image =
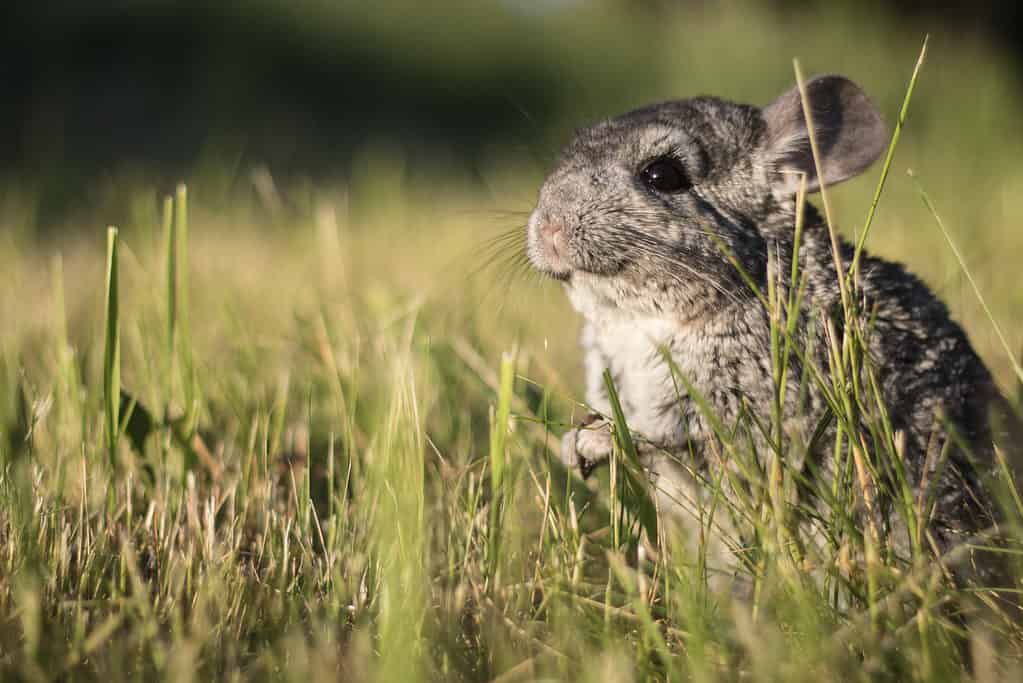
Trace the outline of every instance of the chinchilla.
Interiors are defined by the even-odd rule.
[[[796,201],[800,186],[814,192],[864,172],[886,149],[890,134],[878,110],[859,86],[844,77],[829,74],[806,82],[805,92],[816,148],[814,152],[799,88],[793,88],[762,109],[709,96],[654,104],[578,131],[544,182],[527,227],[527,254],[535,269],[561,281],[574,308],[583,316],[582,346],[587,384],[586,401],[596,411],[562,437],[562,461],[584,473],[612,454],[611,411],[603,374],[609,372],[661,507],[695,538],[726,538],[710,556],[726,574],[734,574],[742,545],[741,504],[753,485],[750,462],[766,479],[771,458],[783,458],[799,483],[788,505],[823,509],[822,495],[838,483],[857,489],[848,517],[865,534],[869,527],[908,560],[913,529],[896,510],[909,489],[929,549],[942,553],[997,522],[988,478],[997,471],[990,414],[1005,405],[988,370],[938,297],[903,266],[863,252],[845,297],[835,265],[850,269],[856,249],[839,236],[834,243],[825,220],[811,204]],[[855,320],[866,351],[859,370],[860,414],[855,443],[836,448],[836,387],[850,386],[850,377],[839,377],[830,359],[843,353],[849,306],[860,312]],[[787,330],[776,339],[791,346],[781,416],[782,444],[769,435],[772,410],[781,394],[772,365],[772,321],[764,298],[771,279],[780,300],[800,302],[777,324]],[[789,276],[796,258],[801,287],[790,287]],[[737,447],[754,455],[743,467],[736,460]],[[796,227],[799,210],[804,212],[796,257]],[[721,438],[731,429],[731,446]],[[886,420],[892,430],[878,433]]]

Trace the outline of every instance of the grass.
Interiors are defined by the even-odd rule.
[[[202,182],[165,199],[144,193],[140,212],[106,237],[91,228],[56,244],[6,231],[0,258],[8,283],[0,308],[10,325],[0,337],[0,674],[2,680],[532,680],[1018,680],[1023,666],[1011,653],[1023,645],[1017,625],[993,619],[965,630],[955,613],[977,596],[951,586],[913,523],[913,558],[897,558],[879,530],[855,528],[846,512],[882,481],[899,481],[899,447],[853,325],[851,334],[831,337],[831,376],[848,380],[822,386],[839,424],[835,458],[844,465],[821,510],[805,510],[792,502],[802,474],[788,464],[779,412],[789,365],[802,350],[784,321],[799,302],[799,269],[780,275],[759,298],[778,321],[770,350],[779,393],[774,405],[739,425],[719,425],[723,453],[737,465],[738,478],[706,482],[708,491],[746,490],[741,505],[729,507],[712,494],[702,537],[687,540],[652,515],[622,411],[615,409],[616,458],[591,487],[564,473],[554,452],[560,434],[581,410],[575,324],[558,289],[520,275],[514,249],[525,215],[507,218],[476,190],[454,181],[400,184],[402,156],[369,149],[365,168],[344,188],[323,188],[286,210],[246,198],[203,201]],[[881,177],[836,189],[830,199],[838,229],[866,214],[872,251],[907,260],[945,295],[1006,389],[1014,386],[1016,359],[1005,353],[1023,332],[1013,321],[1023,288],[1006,276],[1023,240],[1007,218],[1020,214],[1007,154],[977,130],[977,148],[995,150],[979,179],[935,152],[949,129],[915,130],[904,106],[898,118],[903,146],[887,155]],[[705,568],[709,540],[734,544],[755,587],[751,603],[715,593]],[[484,173],[505,208],[526,209],[540,177],[538,165],[505,177],[500,164]],[[899,173],[909,163],[941,179],[924,215]],[[926,517],[927,497],[896,489],[896,513],[909,521]],[[930,259],[959,228],[972,230],[969,249]],[[956,297],[942,258],[985,299]],[[749,445],[753,433],[770,435],[771,457],[755,458]],[[911,112],[941,101],[927,92],[925,69]],[[934,204],[957,204],[939,231],[929,215]],[[719,531],[727,520],[752,532],[748,545]],[[642,529],[661,540],[659,552],[639,546]],[[963,202],[948,186],[970,180]],[[910,72],[890,78],[904,92]],[[978,222],[961,222],[971,207]]]

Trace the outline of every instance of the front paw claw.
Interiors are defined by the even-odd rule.
[[[611,456],[613,445],[613,439],[609,422],[597,414],[590,413],[581,423],[579,427],[571,430],[562,437],[561,448],[561,458],[564,465],[570,469],[578,469],[582,477],[586,478],[596,466],[605,461]]]

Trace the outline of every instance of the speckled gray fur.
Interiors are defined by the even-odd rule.
[[[571,302],[585,319],[582,341],[587,377],[587,403],[606,416],[610,411],[601,376],[605,368],[612,371],[630,427],[648,448],[648,464],[663,504],[680,518],[694,517],[706,491],[699,478],[714,477],[716,464],[704,447],[714,437],[708,421],[670,373],[659,349],[665,349],[726,425],[738,420],[744,404],[768,420],[773,394],[767,313],[711,236],[727,247],[762,290],[766,291],[769,250],[778,257],[783,288],[792,259],[798,171],[807,172],[811,189],[818,185],[797,92],[792,90],[764,109],[705,97],[655,104],[579,131],[543,184],[528,230],[529,255],[536,268],[562,280]],[[991,377],[948,310],[922,282],[897,264],[864,254],[858,295],[862,310],[874,311],[869,347],[894,427],[903,433],[909,481],[918,487],[926,467],[928,446],[939,449],[947,438],[938,415],[944,415],[971,446],[977,467],[955,447],[937,485],[937,504],[929,528],[942,548],[991,523],[979,473],[991,460],[988,409],[998,395]],[[863,171],[881,154],[888,135],[876,109],[857,86],[840,77],[821,77],[808,84],[826,184],[834,183]],[[814,349],[817,366],[826,374],[824,319],[841,322],[841,303],[827,228],[815,207],[807,204],[799,264],[808,276],[800,333]],[[609,456],[611,441],[600,420],[566,433],[562,450],[569,466],[586,466]],[[793,373],[785,412],[790,434],[807,438],[827,406],[812,381],[804,406],[798,405],[799,371]],[[661,156],[678,159],[691,186],[679,193],[659,193],[643,183],[639,171]],[[818,476],[829,476],[833,438],[814,454]],[[842,242],[842,259],[851,263],[852,247]],[[559,228],[555,247],[543,226]]]

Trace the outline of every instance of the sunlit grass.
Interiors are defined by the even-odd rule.
[[[739,671],[772,680],[851,675],[863,665],[931,681],[957,676],[963,665],[949,643],[957,631],[938,609],[951,599],[942,577],[924,572],[918,585],[835,545],[845,582],[826,590],[798,577],[823,559],[791,553],[795,524],[782,512],[789,474],[774,472],[737,518],[761,519],[762,554],[747,566],[761,577],[752,607],[707,591],[698,560],[664,530],[665,552],[635,564],[640,503],[629,485],[628,440],[619,444],[626,458],[595,495],[563,472],[550,451],[570,418],[579,368],[573,350],[575,332],[555,289],[513,280],[529,297],[524,303],[464,275],[461,252],[472,255],[479,208],[405,244],[393,244],[394,226],[358,227],[323,206],[287,236],[247,232],[235,238],[210,215],[194,220],[189,265],[195,400],[185,401],[180,345],[171,343],[174,281],[164,235],[154,229],[152,243],[119,235],[122,248],[109,253],[119,296],[105,307],[121,331],[121,385],[131,398],[131,415],[148,412],[152,421],[140,444],[120,437],[111,468],[103,385],[115,362],[94,321],[104,319],[101,250],[71,251],[53,282],[4,305],[46,314],[5,339],[4,465],[0,490],[2,644],[4,669],[28,676],[57,671],[85,679],[197,673],[196,677],[331,679],[338,674],[392,680],[553,676],[602,680],[647,677],[730,679]],[[842,593],[864,579],[863,568],[878,575],[871,593]],[[980,650],[1002,637],[978,632],[965,640]],[[45,256],[30,250],[15,269],[34,268]],[[784,334],[776,343],[777,368],[784,368]],[[193,441],[183,421],[191,409],[197,430]],[[771,306],[792,305],[769,291],[763,298]],[[77,283],[68,297],[61,281]]]
[[[402,153],[369,146],[348,184],[293,197],[285,209],[261,195],[205,198],[202,181],[165,198],[130,188],[134,217],[109,234],[85,222],[77,238],[36,240],[11,210],[0,255],[7,286],[0,296],[0,424],[0,678],[235,680],[676,680],[1019,680],[1023,638],[1014,624],[993,620],[978,628],[955,617],[973,594],[955,589],[915,534],[912,558],[895,558],[872,529],[856,529],[848,515],[881,467],[899,468],[898,446],[855,336],[829,338],[831,371],[857,387],[823,386],[840,426],[835,458],[847,466],[818,511],[789,504],[800,475],[786,465],[780,413],[766,406],[764,422],[720,426],[724,452],[751,484],[731,509],[717,497],[698,544],[652,515],[623,413],[615,409],[616,458],[589,486],[562,470],[555,449],[581,398],[576,320],[556,285],[531,279],[513,253],[543,166],[510,152],[482,166],[482,186],[443,176],[407,181]],[[940,156],[951,142],[925,71],[911,112],[928,111],[932,123],[915,132],[910,112],[884,197],[873,214],[875,176],[833,193],[835,224],[850,235],[870,209],[868,249],[909,263],[944,296],[1006,388],[1014,385],[1012,350],[1023,332],[1015,319],[1023,294],[1011,273],[1022,246],[1020,177],[1001,156],[981,172]],[[715,592],[705,572],[707,539],[731,545],[754,587],[748,603]],[[931,195],[939,206],[956,205],[938,231],[901,173],[911,163],[939,180]],[[771,358],[782,406],[785,373],[799,349],[781,324],[772,335]],[[798,306],[798,287],[777,288],[759,296],[776,321]],[[766,432],[774,452],[767,469],[745,448],[741,430]],[[892,490],[900,516],[925,518],[925,499]],[[913,69],[872,76],[901,97]],[[725,518],[754,531],[749,545],[720,531]],[[876,408],[870,434],[859,433],[853,418],[865,406]],[[969,234],[961,252],[947,253],[946,237]],[[706,481],[707,491],[742,488],[742,481]],[[643,531],[661,540],[657,548],[641,547]]]

